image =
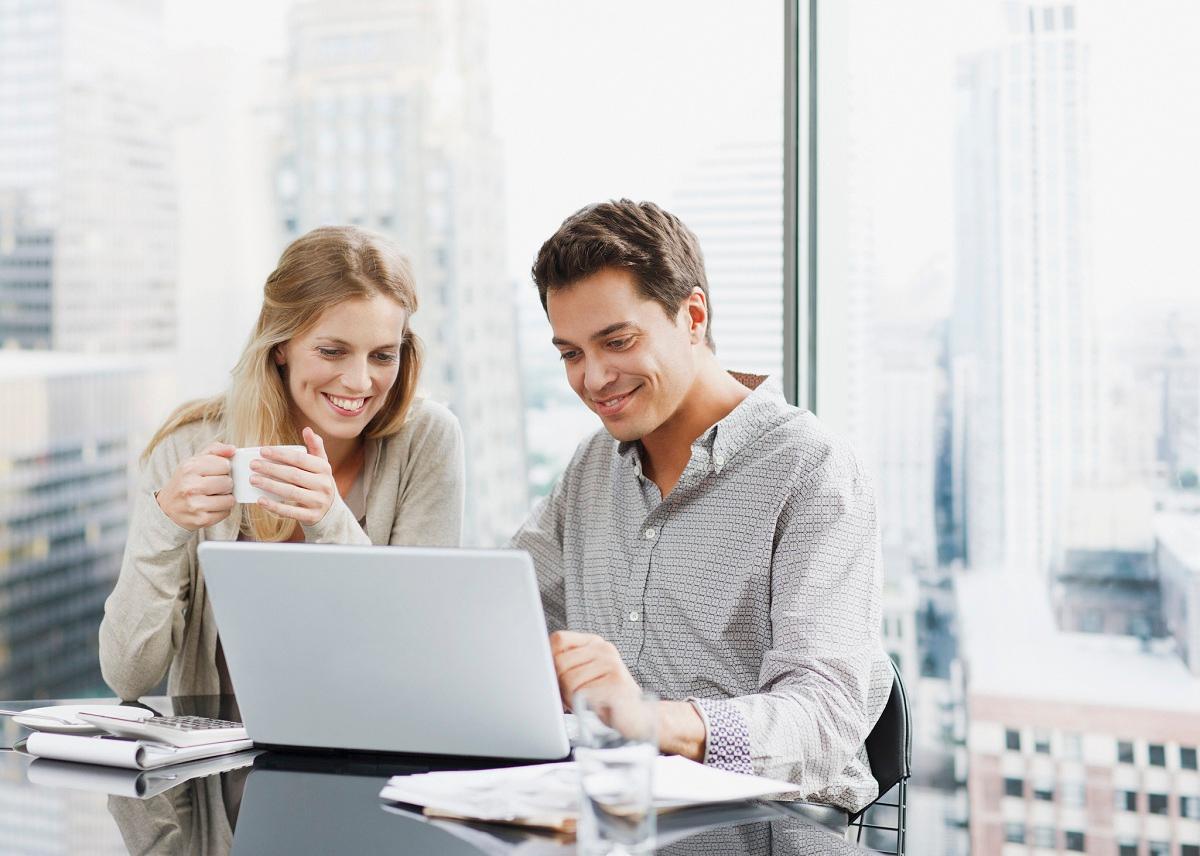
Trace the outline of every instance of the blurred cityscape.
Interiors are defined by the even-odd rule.
[[[989,47],[960,55],[954,69],[953,254],[933,254],[908,283],[883,282],[876,263],[879,222],[866,191],[879,181],[872,116],[853,99],[868,80],[852,81],[846,200],[847,429],[877,483],[886,579],[883,637],[909,688],[916,730],[909,838],[916,853],[1200,854],[1200,301],[1143,300],[1112,330],[1098,319],[1094,261],[1090,50],[1086,4],[989,1],[1004,21]],[[255,64],[219,49],[167,54],[161,4],[139,0],[0,0],[0,461],[0,698],[105,694],[96,665],[96,625],[119,566],[135,460],[151,430],[180,399],[219,391],[257,311],[261,283],[286,242],[322,222],[355,222],[396,236],[414,258],[423,302],[415,323],[427,346],[426,393],[449,404],[462,422],[467,445],[469,544],[501,544],[597,421],[565,387],[532,286],[509,275],[504,238],[506,195],[487,59],[485,6],[468,0],[300,0],[287,15],[285,60]],[[782,372],[782,140],[733,136],[686,169],[667,204],[698,232],[707,259],[719,356],[728,368]]]

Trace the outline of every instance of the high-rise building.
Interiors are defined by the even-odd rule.
[[[422,386],[426,393],[449,404],[463,425],[467,459],[467,541],[482,544],[498,544],[512,534],[527,508],[523,422],[512,290],[503,273],[503,195],[498,144],[492,128],[483,7],[473,0],[445,3],[432,0],[304,0],[291,9],[279,189],[280,224],[286,241],[322,224],[353,223],[395,236],[413,260],[422,305],[413,325],[427,344]]]
[[[0,697],[30,698],[101,691],[103,686],[99,671],[97,630],[104,600],[112,589],[123,553],[128,516],[132,469],[152,418],[169,391],[162,374],[126,357],[46,352],[0,352],[0,412],[6,414],[0,428]]]
[[[781,143],[749,142],[724,145],[697,166],[677,194],[671,209],[697,235],[702,249],[713,307],[713,333],[722,365],[733,370],[782,376],[783,358],[783,160]]]
[[[164,45],[161,1],[152,0],[25,0],[0,4],[0,346],[26,351],[0,354],[0,612],[0,694],[10,698],[101,691],[96,649],[102,604],[118,573],[128,511],[129,483],[138,448],[170,396],[167,382],[118,354],[155,353],[160,364],[177,343],[176,197],[163,92]]]
[[[1061,555],[1060,526],[1068,490],[1099,478],[1104,413],[1098,406],[1098,369],[1089,252],[1089,55],[1073,3],[1008,2],[1007,36],[996,48],[960,61],[957,84],[956,201],[956,299],[952,355],[956,399],[962,408],[960,426],[964,529],[968,565],[975,567],[1004,567],[1007,574],[1040,575],[1051,569]]]
[[[6,5],[0,15],[0,149],[0,344],[80,351],[128,352],[171,349],[176,340],[176,204],[171,170],[170,143],[161,91],[163,48],[161,4],[144,0],[30,0]]]

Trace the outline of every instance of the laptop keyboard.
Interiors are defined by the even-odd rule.
[[[203,730],[238,728],[243,728],[243,723],[195,716],[173,716],[169,717],[153,717],[147,720],[145,724],[172,729],[182,732],[191,732]]]

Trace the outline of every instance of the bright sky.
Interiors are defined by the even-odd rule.
[[[537,247],[564,216],[588,201],[621,195],[668,200],[689,168],[722,140],[780,137],[782,2],[754,0],[737,4],[712,0],[614,0],[564,3],[556,0],[487,3],[497,131],[504,144],[510,277],[522,278]],[[1194,208],[1200,185],[1200,99],[1195,95],[1200,63],[1192,41],[1200,29],[1200,5],[1189,0],[1145,0],[1135,4],[1080,0],[1078,18],[1091,37],[1093,237],[1097,293],[1110,313],[1128,296],[1184,297],[1200,290],[1190,250],[1200,222]],[[867,191],[874,217],[876,263],[883,288],[901,288],[932,258],[949,258],[952,243],[954,74],[956,57],[986,42],[1001,0],[854,0],[851,16],[854,68],[860,87],[857,126],[876,179]],[[263,55],[282,52],[285,0],[166,1],[169,39],[174,47],[212,42]]]

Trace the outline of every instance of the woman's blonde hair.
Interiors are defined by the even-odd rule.
[[[233,372],[229,391],[216,397],[186,403],[174,412],[152,438],[142,456],[144,462],[163,439],[182,426],[201,420],[217,424],[219,440],[238,446],[303,444],[303,438],[291,419],[290,398],[282,368],[274,359],[275,348],[310,329],[324,310],[345,300],[383,295],[394,299],[410,317],[419,307],[410,261],[393,242],[381,235],[352,225],[315,228],[289,245],[265,283],[263,305],[255,328]],[[362,432],[367,439],[395,434],[404,422],[416,391],[422,363],[422,344],[406,323],[399,356],[399,374],[383,406]],[[256,505],[244,505],[240,530],[256,541],[280,541],[289,538],[295,522],[275,516]]]

